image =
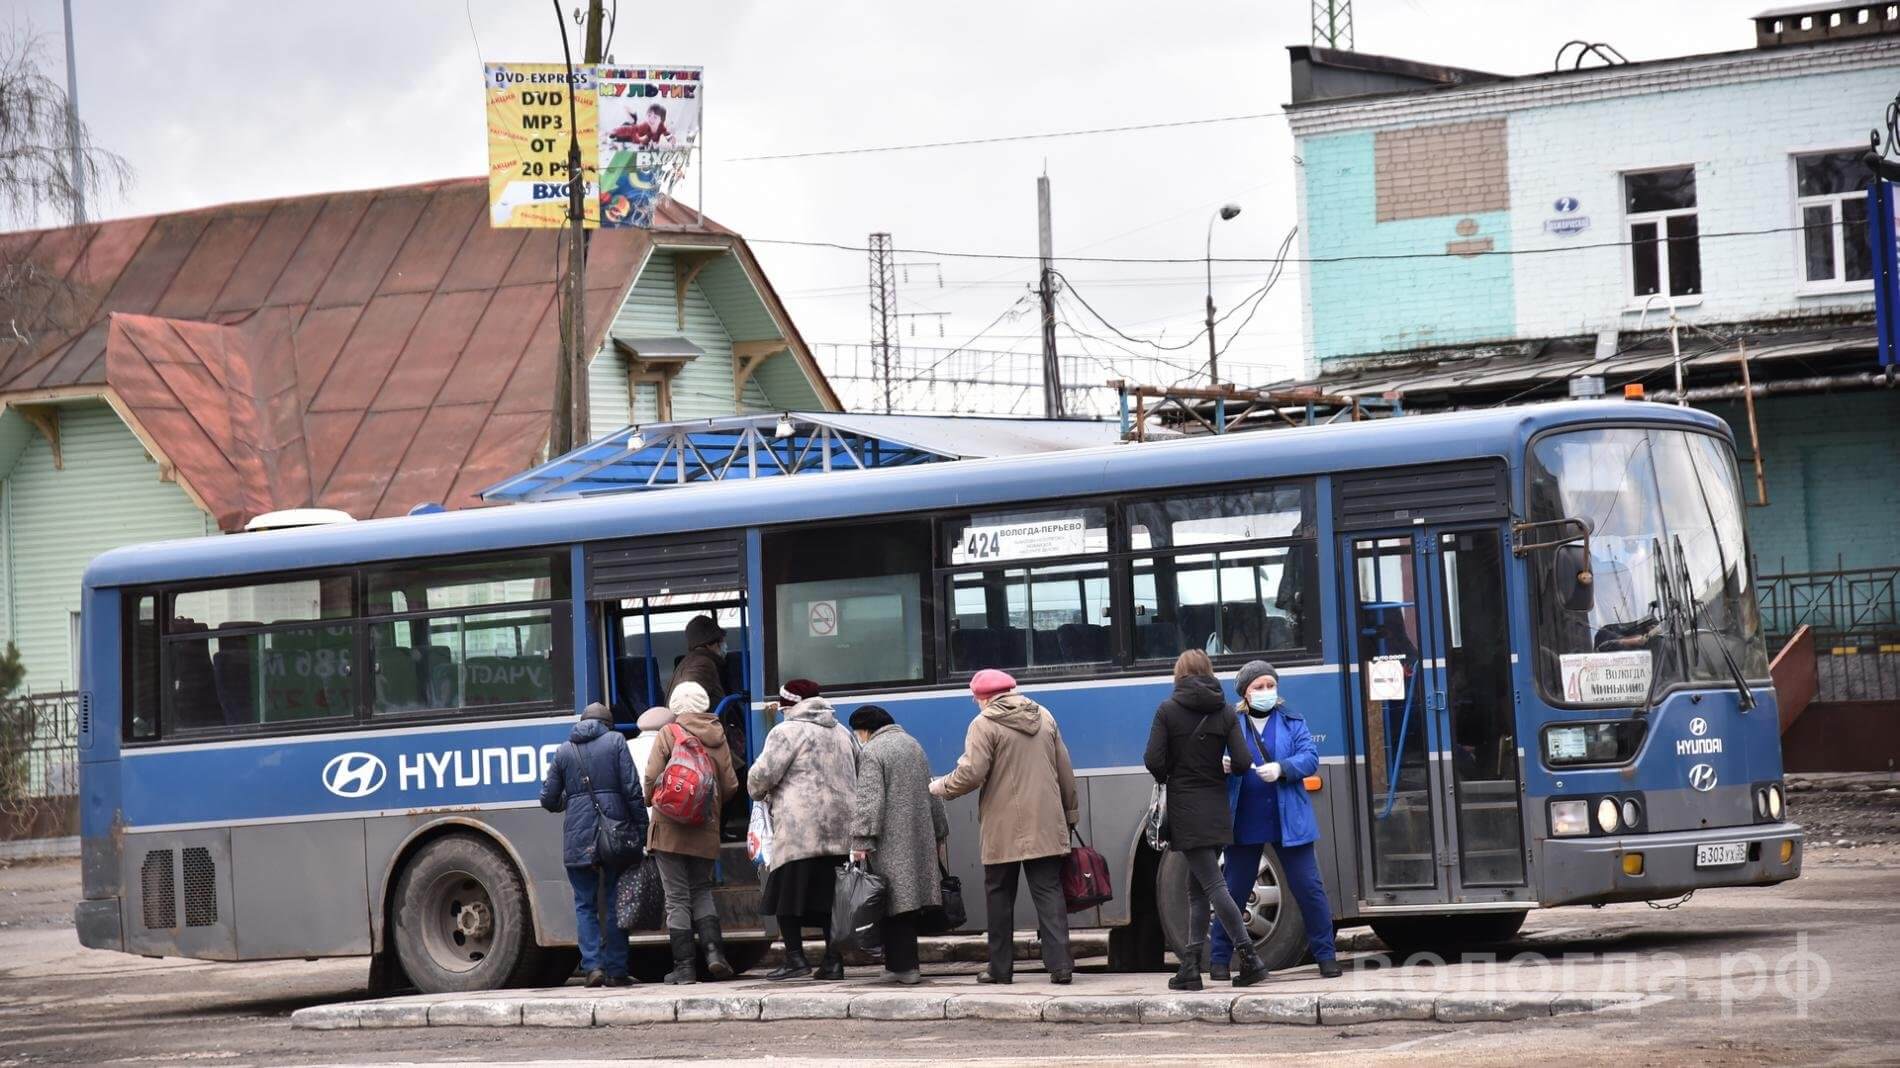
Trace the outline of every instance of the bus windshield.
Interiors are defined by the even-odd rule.
[[[1710,434],[1659,428],[1602,428],[1549,435],[1533,444],[1530,460],[1530,518],[1536,522],[1572,517],[1588,523],[1594,605],[1586,612],[1566,610],[1556,583],[1551,550],[1540,551],[1534,565],[1541,670],[1551,695],[1573,705],[1646,705],[1649,697],[1679,684],[1736,685],[1738,673],[1749,680],[1767,676],[1768,664],[1746,551],[1741,500],[1732,454],[1726,443]]]

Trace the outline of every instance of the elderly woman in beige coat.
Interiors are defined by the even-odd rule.
[[[857,765],[856,747],[848,729],[838,722],[833,709],[810,679],[787,681],[780,694],[781,705],[791,703],[781,722],[772,728],[746,780],[753,802],[768,805],[772,824],[771,866],[762,885],[761,913],[777,917],[784,943],[783,964],[765,977],[769,980],[801,979],[814,974],[803,950],[802,927],[815,926],[825,930],[826,951],[815,977],[825,980],[844,979],[842,958],[831,942],[830,920],[836,873],[848,850]]]
[[[919,910],[942,903],[939,863],[949,828],[943,801],[929,793],[930,767],[925,751],[881,706],[864,704],[853,712],[849,724],[863,745],[858,769],[852,831],[853,856],[886,882],[887,910],[879,926],[885,954],[885,979],[909,986],[921,982],[918,948]]]
[[[989,966],[978,982],[1007,984],[1013,980],[1013,919],[1019,872],[1027,880],[1036,908],[1042,956],[1052,983],[1069,984],[1074,966],[1069,951],[1066,904],[1060,885],[1060,862],[1069,850],[1070,829],[1079,822],[1079,804],[1070,757],[1053,716],[1039,704],[1016,691],[1015,679],[998,669],[984,669],[973,676],[970,687],[980,712],[967,729],[965,750],[954,770],[930,786],[933,795],[949,800],[979,789],[980,852],[985,874]]]
[[[675,728],[700,741],[717,770],[713,814],[697,825],[680,824],[654,809],[649,825],[648,849],[655,857],[664,893],[668,933],[675,968],[664,978],[668,984],[695,983],[695,936],[706,958],[708,974],[717,979],[729,978],[734,972],[724,955],[719,922],[712,893],[716,861],[720,853],[718,810],[739,788],[723,725],[709,712],[706,691],[697,683],[683,682],[668,697],[675,720],[663,728],[648,755],[643,776],[644,796],[650,799],[678,741]]]

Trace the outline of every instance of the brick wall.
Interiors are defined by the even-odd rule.
[[[1508,168],[1505,119],[1492,118],[1475,121],[1376,131],[1374,143],[1374,168],[1376,191],[1376,217],[1378,222],[1451,215],[1462,216],[1509,210]]]
[[[1336,273],[1329,284],[1307,283],[1307,356],[1318,362],[1437,345],[1634,330],[1640,303],[1631,293],[1620,175],[1625,171],[1690,164],[1696,167],[1699,228],[1705,234],[1795,226],[1793,153],[1861,147],[1894,94],[1900,37],[1865,44],[1822,49],[1798,66],[1786,52],[1509,87],[1419,94],[1292,116],[1299,156],[1303,251],[1309,258],[1446,251],[1453,242],[1491,240],[1502,261],[1473,284],[1445,285],[1446,261],[1417,259],[1315,264],[1312,274]],[[1798,233],[1780,232],[1738,237],[1705,237],[1700,244],[1704,294],[1680,310],[1688,321],[1727,322],[1871,308],[1868,291],[1814,292],[1801,281]],[[1343,149],[1370,134],[1364,165],[1341,165]],[[1509,197],[1494,203],[1492,189],[1501,170]],[[1453,232],[1462,217],[1474,220],[1474,234]]]

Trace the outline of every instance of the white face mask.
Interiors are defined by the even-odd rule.
[[[1250,711],[1256,716],[1264,716],[1270,713],[1283,702],[1276,687],[1271,689],[1253,691],[1248,693],[1247,700]]]

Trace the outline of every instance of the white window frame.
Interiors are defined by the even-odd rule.
[[[1790,187],[1794,207],[1795,273],[1797,292],[1804,294],[1829,294],[1871,292],[1874,279],[1845,280],[1845,245],[1841,223],[1841,202],[1850,197],[1866,197],[1865,191],[1801,196],[1799,190],[1799,158],[1804,156],[1862,152],[1863,146],[1802,148],[1789,151],[1788,159]],[[1807,232],[1805,214],[1807,207],[1824,206],[1830,207],[1830,231],[1833,236],[1833,275],[1827,279],[1808,279],[1807,274]]]
[[[1700,302],[1706,288],[1706,278],[1701,269],[1700,259],[1699,190],[1697,204],[1693,207],[1636,213],[1628,212],[1627,178],[1638,175],[1690,169],[1700,183],[1700,176],[1696,164],[1691,162],[1664,166],[1644,167],[1618,172],[1618,197],[1624,213],[1625,260],[1627,289],[1624,294],[1630,310],[1640,308],[1653,297],[1659,301],[1673,301],[1677,307]],[[1677,295],[1669,293],[1668,220],[1681,216],[1698,217],[1697,240],[1698,274],[1703,284],[1696,292]],[[1655,295],[1637,294],[1635,274],[1637,259],[1640,254],[1633,231],[1636,226],[1651,223],[1657,227],[1656,249],[1659,289]]]

